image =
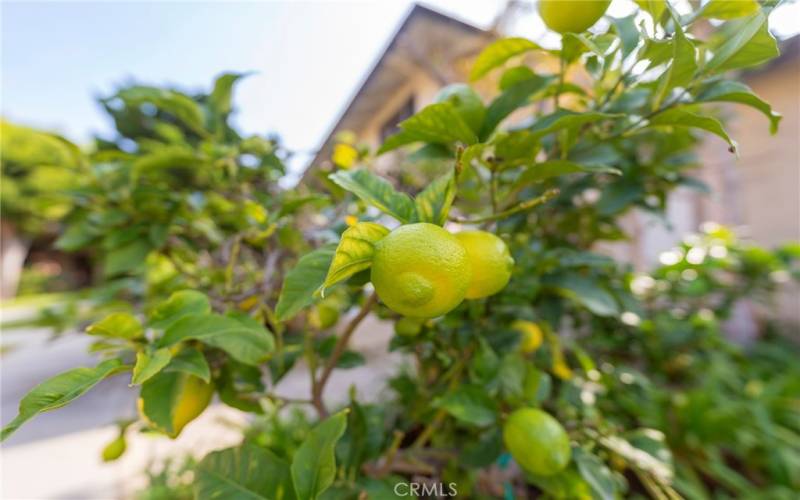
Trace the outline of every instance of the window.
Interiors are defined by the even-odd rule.
[[[381,141],[384,141],[388,137],[398,131],[398,124],[404,120],[410,117],[414,114],[414,97],[412,94],[403,105],[398,109],[396,113],[389,118],[381,127],[380,134]]]

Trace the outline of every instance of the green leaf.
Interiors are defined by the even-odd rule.
[[[529,98],[533,95],[540,91],[555,80],[555,77],[534,75],[526,80],[520,81],[510,86],[496,98],[492,102],[488,108],[480,136],[484,138],[488,137],[494,130],[500,122],[515,110],[529,103]]]
[[[611,18],[612,23],[613,23],[621,41],[622,48],[621,52],[624,59],[635,50],[639,43],[641,35],[635,23],[636,13],[623,18]]]
[[[199,134],[203,134],[204,114],[198,103],[188,96],[178,91],[146,86],[134,86],[125,88],[118,93],[118,97],[124,100],[130,105],[137,106],[146,102],[151,103],[161,110],[172,115],[185,125]]]
[[[134,339],[142,337],[144,330],[138,319],[129,313],[120,312],[111,314],[100,321],[88,326],[86,330],[87,334],[113,338]]]
[[[580,164],[564,160],[551,160],[533,165],[524,171],[515,183],[515,187],[533,183],[537,183],[550,178],[575,173],[603,173],[619,175],[622,173],[619,170],[609,166],[586,164]]]
[[[167,329],[157,345],[161,347],[168,347],[186,340],[197,340],[207,345],[219,348],[225,351],[235,359],[245,364],[256,365],[264,361],[274,348],[274,341],[271,334],[265,328],[243,322],[233,318],[214,314],[187,316],[175,322]]]
[[[169,348],[160,348],[151,353],[144,350],[137,353],[136,358],[136,363],[133,370],[132,376],[131,385],[140,385],[155,375],[165,367],[170,362],[171,354]]]
[[[617,114],[597,112],[589,112],[581,113],[564,109],[560,109],[539,119],[530,129],[536,137],[541,137],[554,132],[565,129],[573,129],[586,124],[604,120],[624,117],[624,114]]]
[[[581,304],[598,316],[616,316],[620,313],[618,303],[607,289],[595,280],[591,278],[576,274],[561,274],[545,281],[548,285],[557,287],[561,291]]]
[[[347,425],[347,409],[328,418],[317,425],[308,435],[295,453],[291,466],[291,474],[295,491],[298,498],[312,500],[318,498],[333,482],[336,471],[336,461],[334,452],[337,443],[344,433]]]
[[[456,187],[454,171],[451,169],[445,174],[436,179],[417,195],[414,201],[417,215],[417,220],[421,222],[427,222],[443,226],[447,219],[448,214],[456,195]]]
[[[496,422],[497,411],[496,404],[483,387],[467,385],[462,385],[451,393],[434,402],[434,405],[445,410],[451,415],[457,419],[470,424],[478,426],[486,426]]]
[[[208,99],[209,107],[219,116],[226,116],[232,111],[232,94],[234,86],[241,78],[248,76],[248,73],[224,73],[215,80],[213,89]]]
[[[746,85],[740,82],[723,80],[711,84],[698,91],[697,100],[701,102],[731,102],[743,104],[754,108],[763,113],[770,120],[770,132],[774,135],[777,131],[782,116],[778,113],[773,111],[769,104],[761,99]]]
[[[358,169],[354,170],[340,170],[328,176],[331,180],[344,189],[351,192],[364,201],[372,205],[403,223],[411,222],[415,217],[415,209],[413,201],[407,194],[396,191],[388,181],[366,170]]]
[[[753,67],[761,64],[779,55],[779,50],[775,39],[769,31],[766,15],[760,10],[754,14],[744,19],[727,22],[723,32],[730,35],[719,46],[714,48],[714,54],[702,70],[708,73],[718,73],[731,70]]]
[[[492,141],[494,148],[494,158],[497,170],[503,170],[533,163],[540,148],[540,144],[539,137],[528,130],[516,130],[511,132],[500,132],[494,137]]]
[[[512,57],[534,50],[541,49],[539,45],[525,38],[512,37],[498,40],[492,43],[483,50],[476,59],[470,74],[470,80],[474,81],[479,79],[493,69],[503,64]]]
[[[759,10],[759,3],[755,0],[709,0],[703,7],[698,14],[699,16],[713,19],[728,20],[746,16],[754,13]]]
[[[663,99],[668,95],[669,91],[677,87],[685,87],[692,81],[697,70],[696,53],[695,48],[691,41],[686,37],[679,23],[675,22],[676,30],[670,43],[673,49],[672,60],[664,75],[661,76],[660,82],[653,105],[653,109],[657,109]]]
[[[207,383],[211,381],[210,368],[204,355],[198,350],[192,347],[183,349],[178,355],[173,357],[169,363],[164,369],[165,372],[181,372],[196,376]]]
[[[109,251],[106,255],[103,266],[103,274],[107,277],[111,277],[126,273],[136,272],[144,269],[145,260],[152,248],[146,240],[137,239],[127,244]]]
[[[140,393],[140,410],[144,417],[153,425],[173,438],[177,437],[185,426],[203,412],[210,402],[213,395],[213,386],[209,385],[190,375],[179,372],[161,372],[152,377],[142,385]]]
[[[374,251],[374,245],[389,233],[389,229],[379,224],[371,222],[359,222],[345,230],[337,247],[324,282],[320,288],[320,294],[324,297],[325,290],[358,272],[370,268]]]
[[[635,0],[636,4],[640,6],[640,8],[651,15],[657,24],[666,8],[666,0]]]
[[[447,145],[455,143],[462,143],[468,145],[478,142],[475,133],[463,119],[452,102],[441,102],[427,106],[417,113],[399,124],[401,130],[397,139],[389,138],[378,151],[379,155],[403,145],[419,141]]]
[[[573,451],[572,455],[578,468],[579,473],[590,486],[598,498],[602,500],[614,500],[618,497],[617,484],[611,472],[601,459],[580,447],[575,447]]]
[[[118,359],[109,359],[92,368],[82,367],[66,371],[51,378],[34,387],[20,402],[18,415],[0,432],[0,441],[4,441],[24,423],[38,414],[65,406],[85,393],[102,380],[128,368]]]
[[[731,151],[735,153],[737,150],[736,142],[732,140],[723,127],[720,121],[712,117],[702,116],[689,111],[683,108],[671,108],[653,117],[650,121],[650,125],[655,126],[666,126],[689,127],[703,129],[723,139],[729,144]]]
[[[599,57],[604,57],[604,52],[594,42],[582,34],[570,33],[566,33],[562,35],[562,43],[561,56],[567,63],[571,63],[575,61],[583,54],[587,52],[591,52],[595,54]]]
[[[267,449],[245,442],[242,446],[211,452],[195,468],[195,497],[199,499],[233,499],[240,500],[253,499],[276,500],[292,500],[296,498],[288,464]]]
[[[195,315],[207,314],[211,312],[211,306],[208,297],[202,293],[192,290],[181,290],[171,294],[167,300],[157,306],[151,315],[150,326],[157,329],[165,329],[178,320],[186,316]]]
[[[335,253],[336,245],[325,245],[303,256],[287,274],[284,280],[276,308],[276,316],[279,321],[286,321],[313,302],[315,292],[323,285]]]

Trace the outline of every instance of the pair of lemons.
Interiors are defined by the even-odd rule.
[[[437,225],[425,223],[403,225],[393,231],[375,245],[371,273],[371,280],[378,295],[385,305],[394,311],[409,317],[422,318],[431,318],[443,315],[455,308],[465,299],[476,299],[495,294],[504,288],[509,281],[514,262],[505,243],[496,235],[483,231],[465,231],[454,235]]]

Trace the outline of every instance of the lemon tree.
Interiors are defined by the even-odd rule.
[[[788,407],[798,388],[797,347],[775,335],[779,323],[763,319],[764,335],[743,353],[721,334],[729,319],[740,314],[742,300],[768,302],[783,283],[799,277],[800,246],[790,244],[771,251],[738,241],[732,231],[711,224],[670,251],[659,268],[635,272],[597,249],[629,237],[623,218],[636,211],[664,214],[677,188],[707,189],[693,174],[701,141],[734,161],[738,146],[718,114],[719,105],[749,106],[765,116],[761,125],[775,132],[781,115],[731,74],[757,67],[779,55],[768,25],[772,2],[701,2],[693,12],[676,12],[668,1],[641,1],[627,18],[606,14],[607,2],[542,1],[539,5],[545,24],[563,35],[547,47],[523,36],[493,39],[475,58],[469,82],[446,87],[433,102],[399,124],[397,133],[372,150],[344,134],[330,164],[308,172],[296,188],[285,188],[283,162],[291,153],[270,137],[243,134],[230,124],[235,84],[245,75],[224,74],[201,95],[133,83],[101,101],[116,131],[86,152],[52,135],[26,134],[46,150],[59,140],[86,170],[71,191],[57,246],[92,261],[96,286],[75,296],[74,305],[47,310],[41,324],[85,327],[102,362],[66,371],[32,388],[1,435],[4,440],[42,412],[58,410],[111,376],[125,376],[139,396],[139,419],[123,422],[101,456],[108,461],[125,455],[125,436],[144,431],[174,438],[187,431],[210,405],[222,404],[251,415],[240,445],[216,451],[189,464],[190,474],[165,472],[159,485],[172,498],[390,499],[416,482],[451,485],[465,498],[790,498],[798,488],[797,420]],[[352,336],[393,333],[384,349],[401,362],[373,401],[356,390],[333,393],[339,371],[360,367],[389,369],[384,353],[357,348]],[[290,373],[308,377],[308,393],[287,393],[281,385]]]

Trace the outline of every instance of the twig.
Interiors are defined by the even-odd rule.
[[[520,203],[515,206],[503,211],[483,217],[474,219],[457,218],[451,219],[455,222],[466,224],[476,224],[505,218],[520,212],[525,211],[547,202],[560,193],[558,189],[550,189],[540,196]]]
[[[378,477],[384,476],[391,471],[392,464],[396,455],[405,433],[396,429],[394,432],[394,437],[390,447],[386,455],[384,463],[377,472]]]
[[[364,303],[356,316],[348,323],[334,347],[332,354],[327,360],[320,377],[312,384],[312,401],[321,418],[327,417],[327,411],[322,400],[322,394],[327,383],[340,358],[345,351],[350,338],[358,326],[369,313],[374,304],[377,302],[377,296],[374,291]]]

